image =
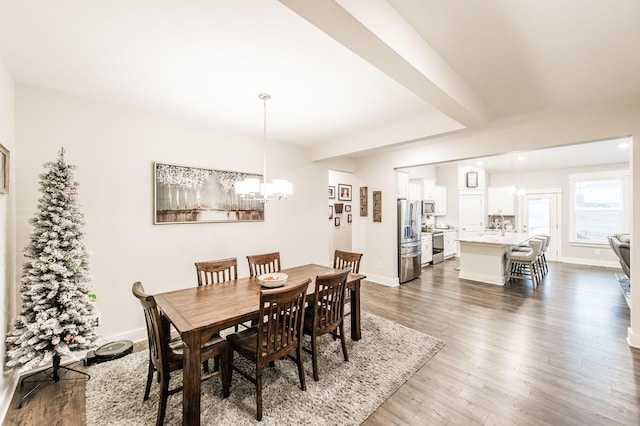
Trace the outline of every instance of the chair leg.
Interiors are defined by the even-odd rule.
[[[229,353],[232,352],[228,349],[225,349],[222,354],[221,358],[222,358],[221,374],[222,378],[223,398],[228,398],[230,394],[231,363],[229,359]],[[218,359],[218,357],[215,358]]]
[[[263,410],[262,401],[262,370],[263,370],[262,366],[256,366],[256,417],[259,422],[262,418],[262,408]]]
[[[150,390],[153,378],[153,376],[155,369],[151,360],[149,360],[148,373],[147,379],[143,401],[146,401],[149,397]]]
[[[306,392],[306,383],[304,371],[303,358],[303,343],[302,339],[298,339],[297,357],[297,361],[300,383],[301,389]]]
[[[340,324],[340,336],[342,348],[344,359],[345,361],[349,361],[348,354],[346,346],[346,342],[344,328],[344,319]]]
[[[318,367],[317,358],[317,343],[316,339],[315,332],[314,332],[311,337],[311,344],[312,358],[313,376],[315,381],[319,381]]]
[[[168,391],[169,385],[169,375],[168,372],[165,378],[162,374],[161,380],[160,401],[159,399],[158,414],[156,424],[158,426],[162,426],[164,422],[169,390]]]

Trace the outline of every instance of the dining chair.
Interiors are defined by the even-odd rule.
[[[363,255],[362,253],[348,252],[347,251],[335,250],[333,264],[333,268],[342,270],[346,268],[350,268],[353,273],[358,274],[360,266],[360,262]],[[347,288],[346,295],[344,301],[346,305],[351,299],[351,290]],[[345,312],[345,316],[351,315],[350,310]]]
[[[143,401],[148,400],[154,373],[157,372],[160,385],[160,397],[156,425],[163,425],[168,397],[182,390],[182,386],[169,389],[170,376],[171,372],[183,369],[183,350],[181,341],[176,344],[170,344],[170,329],[168,321],[160,315],[154,296],[145,293],[143,285],[139,282],[135,282],[132,287],[133,294],[140,302],[143,309],[146,322],[150,362],[149,363],[147,379]],[[229,352],[229,347],[226,341],[218,335],[201,346],[201,359],[206,360],[212,358],[220,357],[222,361],[222,368],[218,371],[204,374],[201,379],[202,382],[217,377],[222,377],[223,398],[227,398],[229,394],[230,377]]]
[[[316,276],[314,297],[305,310],[305,319],[302,333],[311,337],[311,349],[303,348],[312,354],[313,376],[315,381],[319,381],[318,366],[318,336],[330,333],[340,338],[344,360],[348,362],[348,357],[344,329],[344,302],[346,291],[346,282],[350,269],[346,269],[340,272]]]
[[[262,274],[276,272],[281,272],[280,252],[277,252],[263,254],[253,255],[247,256],[249,266],[250,276],[257,276]]]
[[[197,273],[198,285],[199,286],[215,284],[238,279],[237,266],[237,259],[235,258],[230,258],[208,261],[196,262],[195,265]]]
[[[349,252],[339,250],[335,250],[333,264],[333,268],[342,270],[346,268],[350,268],[353,273],[359,273],[360,262],[363,254],[359,253]]]
[[[263,406],[262,400],[263,369],[268,365],[296,351],[295,362],[297,363],[301,390],[306,391],[306,386],[302,355],[302,341],[300,337],[302,330],[304,318],[306,291],[312,279],[308,278],[300,282],[275,289],[265,289],[260,291],[259,321],[255,327],[227,336],[231,350],[230,363],[231,367],[230,380],[233,370],[237,371],[244,377],[256,385],[256,417],[259,422],[262,418]],[[239,368],[234,362],[234,352],[238,352],[242,356],[256,365],[255,376]]]
[[[198,282],[198,286],[208,285],[212,285],[238,279],[237,266],[237,258],[229,258],[216,260],[197,262],[195,264]],[[239,325],[235,325],[234,331],[239,331]],[[218,367],[217,362],[216,364],[216,370]],[[243,323],[242,325],[246,327]]]

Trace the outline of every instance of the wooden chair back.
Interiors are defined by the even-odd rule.
[[[351,269],[345,269],[341,272],[324,275],[320,275],[316,277],[316,284],[313,302],[307,309],[313,309],[312,316],[313,320],[313,324],[309,324],[315,331],[315,335],[321,335],[337,329],[344,317],[344,311],[347,277]]]
[[[198,262],[194,263],[197,271],[198,286],[209,285],[238,279],[237,266],[237,259],[235,258],[229,258],[217,260]]]
[[[277,252],[263,254],[247,256],[249,266],[250,276],[256,276],[267,273],[280,272],[281,270],[280,254],[281,253]]]
[[[302,332],[306,296],[306,292],[311,279],[307,278],[299,283],[281,288],[261,290],[259,317],[265,319],[258,322],[257,363],[260,368],[270,362],[276,360],[297,349],[299,342],[299,336]]]
[[[348,252],[339,250],[335,250],[333,268],[342,270],[346,268],[350,268],[353,273],[359,273],[360,262],[363,254],[359,253]]]
[[[150,359],[155,369],[166,374],[177,366],[170,365],[168,353],[169,341],[169,322],[163,321],[158,309],[154,296],[145,293],[143,285],[139,282],[135,282],[132,287],[132,291],[134,295],[139,301],[143,309],[146,323]]]

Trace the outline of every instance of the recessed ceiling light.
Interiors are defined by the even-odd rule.
[[[625,142],[623,142],[618,145],[618,148],[625,148],[629,147],[629,143]]]
[[[483,162],[481,161],[477,161],[476,165],[479,166],[483,165]]]
[[[519,161],[523,161],[525,158],[525,156],[521,155],[517,157],[518,162]]]

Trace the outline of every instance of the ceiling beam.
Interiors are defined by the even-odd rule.
[[[472,127],[488,122],[488,113],[485,103],[477,94],[399,14],[384,0],[333,0],[319,1],[297,0],[278,0],[284,5],[397,82],[435,108],[466,127]]]

